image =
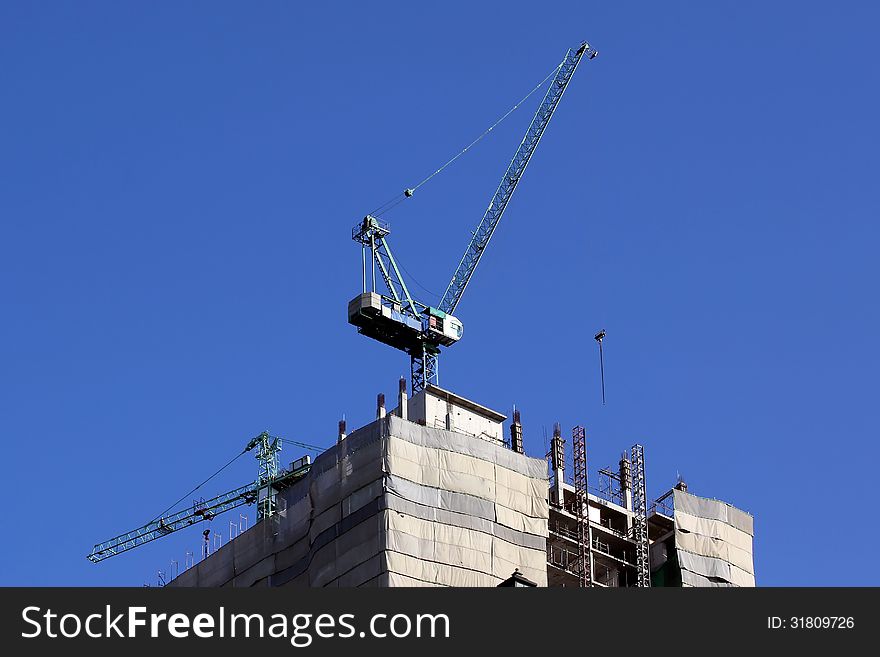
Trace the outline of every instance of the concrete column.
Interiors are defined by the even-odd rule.
[[[407,386],[405,377],[401,377],[399,381],[398,408],[398,413],[400,418],[406,420],[408,419],[407,397]]]
[[[619,463],[619,475],[621,490],[623,501],[623,506],[628,510],[632,510],[631,470],[631,465],[626,453],[624,452]]]
[[[520,415],[520,411],[514,408],[513,415],[513,420],[510,429],[510,440],[511,448],[515,453],[524,454],[523,436],[523,432]]]
[[[564,445],[564,441],[561,436],[561,428],[558,422],[554,426],[554,434],[551,443],[551,454],[554,473],[554,498],[552,501],[558,506],[563,506],[564,502],[564,492],[563,488],[565,464]]]
[[[631,474],[631,464],[627,452],[623,452],[619,464],[619,475],[623,506],[629,511],[633,511],[632,483]],[[627,530],[632,529],[632,516],[626,515]]]
[[[346,437],[346,423],[345,419],[341,419],[338,424],[338,443],[341,443]]]

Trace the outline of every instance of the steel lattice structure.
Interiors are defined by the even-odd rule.
[[[633,505],[633,538],[636,544],[637,587],[650,587],[649,542],[648,533],[646,488],[645,475],[644,448],[637,443],[631,449],[631,466]]]
[[[597,53],[586,42],[576,49],[570,49],[561,63],[520,145],[499,184],[444,294],[439,306],[442,311],[453,314],[488,244],[498,225],[514,191],[519,183],[526,168],[576,69],[585,53],[591,58]]]
[[[211,519],[217,515],[245,504],[252,504],[258,500],[259,488],[253,483],[222,494],[208,501],[196,503],[191,507],[175,514],[160,518],[139,528],[95,545],[92,551],[87,558],[95,563],[130,550],[174,532],[202,521]]]
[[[261,492],[258,507],[258,519],[268,518],[276,512],[276,499],[275,494],[270,484],[278,478],[279,469],[278,454],[282,448],[278,438],[270,436],[268,432],[264,431],[252,440],[247,447],[246,451],[257,447],[256,458],[259,462],[259,472],[255,487]]]
[[[385,238],[391,232],[388,226],[370,214],[353,229],[353,238],[363,246],[363,296],[349,303],[349,322],[358,327],[359,332],[410,354],[412,394],[416,394],[430,384],[439,385],[438,360],[441,346],[449,346],[461,336],[460,323],[456,336],[447,341],[438,338],[437,326],[450,321],[457,323],[453,314],[487,246],[579,63],[586,54],[592,60],[598,52],[585,42],[578,47],[569,49],[557,68],[544,97],[470,241],[437,308],[412,300]],[[375,288],[377,267],[390,296],[378,295]],[[367,250],[371,261],[371,286],[367,284]],[[404,197],[411,197],[414,189],[407,189]],[[369,288],[371,298],[364,300]]]
[[[575,426],[572,431],[573,467],[575,495],[575,513],[577,521],[578,561],[577,569],[580,587],[584,588],[592,586],[592,544],[589,520],[588,475],[586,450],[585,429],[581,426]]]
[[[273,490],[282,489],[288,486],[308,472],[310,464],[293,471],[279,473],[277,469],[277,457],[271,452],[272,444],[268,442],[269,435],[265,433],[253,439],[258,447],[265,442],[270,451],[267,455],[271,459],[275,458],[275,469],[257,454],[261,462],[260,476],[257,481],[224,493],[206,501],[195,502],[192,506],[179,512],[159,518],[139,528],[95,545],[87,558],[95,563],[130,550],[197,523],[211,520],[222,513],[244,505],[260,502],[259,518],[265,517],[265,512],[274,508]],[[265,503],[268,508],[262,508]]]

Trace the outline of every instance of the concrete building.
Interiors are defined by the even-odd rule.
[[[753,521],[750,515],[726,503],[690,495],[681,483],[650,505],[647,521],[649,538],[651,586],[755,586],[752,549]],[[637,557],[636,540],[632,532],[634,516],[630,492],[624,487],[618,487],[613,484],[589,494],[589,516],[593,587],[635,587],[637,580]],[[576,499],[573,485],[565,482],[551,488],[551,501],[548,526],[547,560],[548,564],[548,586],[579,586]]]
[[[348,435],[341,431],[339,443],[319,456],[303,479],[275,495],[278,511],[273,518],[265,519],[170,582],[176,586],[497,586],[516,570],[539,586],[546,586],[547,478],[545,461],[511,451],[502,444],[502,415],[434,386],[407,400],[402,386],[397,410],[387,415],[380,404],[375,421]]]
[[[652,532],[651,553],[652,584],[658,586],[708,587],[752,587],[756,586],[753,562],[753,519],[751,515],[724,502],[696,496],[687,492],[687,486],[681,482],[656,501],[649,521]]]
[[[383,394],[379,396],[375,421],[347,435],[341,422],[338,444],[319,455],[303,477],[283,490],[274,491],[276,512],[179,575],[170,586],[496,586],[521,581],[540,586],[581,586],[581,563],[589,563],[590,585],[605,587],[633,586],[651,576],[657,586],[755,586],[751,557],[752,517],[726,504],[693,496],[680,489],[663,496],[648,514],[633,506],[630,459],[622,458],[617,471],[599,470],[599,487],[587,494],[584,514],[578,514],[579,488],[565,478],[565,454],[559,430],[555,433],[549,477],[547,459],[525,456],[519,414],[515,412],[508,441],[504,436],[504,415],[433,385],[409,399],[402,380],[396,408],[386,413]],[[641,517],[646,521],[645,551],[639,559]],[[579,535],[587,538],[579,551]]]

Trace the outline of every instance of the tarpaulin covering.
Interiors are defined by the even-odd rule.
[[[728,586],[755,587],[752,546],[754,529],[752,516],[724,502],[699,497],[676,489],[674,493],[674,508],[675,546],[683,586]]]
[[[547,492],[548,488],[546,463],[483,440],[455,432],[424,427],[390,415],[356,431],[318,457],[304,478],[278,495],[279,515],[261,522],[174,580],[172,586],[495,586],[518,568],[524,576],[546,587]]]

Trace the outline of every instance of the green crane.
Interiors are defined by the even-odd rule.
[[[559,65],[533,92],[552,76],[544,97],[470,241],[437,307],[415,301],[410,294],[386,239],[391,227],[372,214],[366,216],[352,231],[352,238],[362,245],[363,277],[362,293],[348,303],[348,322],[358,328],[358,332],[407,353],[411,359],[411,386],[414,394],[431,384],[439,384],[438,358],[441,347],[451,346],[463,336],[463,326],[454,313],[472,276],[493,235],[524,172],[578,65],[584,56],[592,60],[599,53],[585,41],[577,47],[569,49]],[[380,214],[405,199],[413,196],[415,190],[449,165],[490,131],[517,107],[519,103],[455,157],[413,188],[408,188],[376,213]],[[376,270],[388,292],[384,295],[376,291]],[[371,272],[368,276],[368,258]]]
[[[270,517],[277,511],[276,494],[295,483],[309,471],[311,464],[308,456],[295,461],[289,470],[280,470],[277,454],[282,450],[282,443],[286,442],[309,449],[321,450],[314,446],[282,439],[265,431],[249,441],[243,450],[237,456],[206,480],[205,484],[242,455],[256,449],[256,458],[259,463],[259,474],[255,481],[209,499],[193,502],[192,506],[168,515],[163,514],[142,526],[95,545],[87,557],[90,561],[97,563],[111,557],[133,549],[182,529],[204,521],[208,521],[225,512],[244,505],[257,504],[258,519]]]

